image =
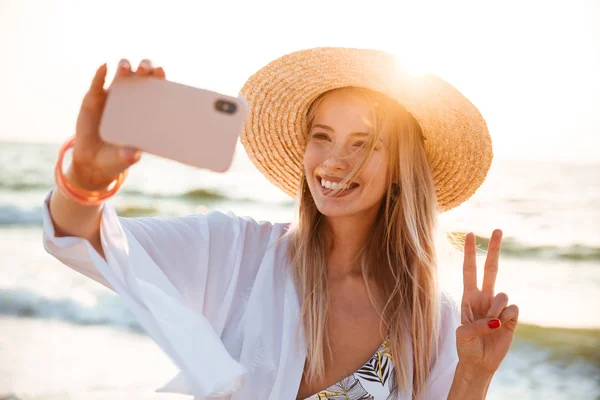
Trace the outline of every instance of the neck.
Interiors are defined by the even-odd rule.
[[[345,277],[347,276],[361,274],[361,268],[357,256],[367,241],[371,233],[375,218],[370,218],[346,216],[347,217],[327,217],[327,228],[332,238],[332,246],[328,262],[329,275],[333,277]]]

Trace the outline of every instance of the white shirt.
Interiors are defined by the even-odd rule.
[[[300,306],[298,295],[289,270],[290,266],[286,256],[287,243],[276,243],[289,228],[289,224],[262,222],[216,211],[210,213],[176,217],[123,218],[118,216],[113,206],[106,202],[102,208],[101,240],[106,262],[86,240],[75,237],[56,237],[49,211],[50,190],[44,201],[43,218],[43,241],[46,251],[69,267],[115,291],[151,337],[180,369],[180,373],[156,391],[194,395],[195,400],[209,398],[236,400],[262,399],[267,400],[296,399],[306,359],[306,345],[298,327]],[[432,369],[424,399],[446,399],[458,360],[454,333],[460,320],[458,308],[449,296],[441,293],[442,313],[438,359]]]

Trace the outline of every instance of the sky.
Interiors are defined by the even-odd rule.
[[[455,86],[477,106],[488,123],[497,159],[568,161],[600,161],[600,0],[538,1],[368,1],[261,1],[173,1],[0,0],[0,140],[32,142],[61,142],[72,134],[80,102],[96,68],[107,61],[111,76],[119,59],[128,57],[135,65],[141,58],[149,58],[166,70],[167,78],[173,81],[235,95],[249,76],[271,60],[289,52],[316,46],[337,46],[382,49],[395,54],[410,68],[435,73]]]

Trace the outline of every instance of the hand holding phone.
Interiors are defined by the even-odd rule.
[[[103,141],[122,146],[133,146],[143,151],[193,166],[224,173],[230,166],[234,155],[237,140],[243,129],[247,108],[243,99],[152,77],[133,76],[126,79],[116,80],[111,87],[99,129],[100,136]]]
[[[154,68],[149,60],[142,60],[134,72],[129,62],[123,58],[119,63],[113,82],[108,89],[104,88],[108,66],[104,63],[97,70],[83,99],[77,120],[75,144],[70,168],[75,185],[88,190],[104,190],[124,171],[140,160],[142,150],[192,165],[223,171],[230,164],[238,134],[243,125],[245,106],[241,106],[232,113],[231,102],[240,104],[244,101],[193,88],[185,90],[185,95],[178,94],[181,89],[177,84],[164,81],[167,85],[157,88],[156,81],[165,80],[165,72],[161,67]],[[157,102],[166,101],[158,95],[159,91],[170,100],[167,114],[164,109],[157,113],[140,115],[141,111],[157,108]],[[128,92],[126,82],[134,78],[138,83],[132,93]],[[191,103],[184,103],[185,108],[174,107],[181,103],[182,98],[194,99]],[[153,92],[151,99],[141,99],[139,94]],[[194,122],[177,129],[185,120]],[[219,139],[211,147],[211,136]],[[156,121],[158,116],[159,125],[148,124],[151,120]],[[202,113],[209,115],[206,119],[199,118]],[[143,85],[144,80],[151,80],[150,85]],[[217,114],[223,117],[227,114],[232,118],[217,118]],[[128,123],[132,130],[123,129]],[[113,89],[116,89],[117,95],[113,96]],[[142,130],[146,126],[150,126],[147,131]],[[214,149],[209,156],[204,155]],[[216,102],[230,99],[229,102]],[[128,117],[127,110],[132,111]],[[142,104],[148,104],[147,109]]]
[[[102,118],[109,91],[104,87],[107,73],[107,65],[103,64],[96,71],[89,88],[82,101],[76,124],[76,138],[72,156],[72,162],[69,168],[71,172],[70,177],[74,184],[84,189],[91,190],[105,190],[123,172],[140,160],[141,153],[138,149],[116,145],[103,141],[99,134],[99,125]],[[136,71],[132,72],[131,65],[126,59],[122,59],[119,64],[113,80],[126,79],[135,74],[140,77],[146,77],[151,76],[158,79],[165,79],[165,74],[163,68],[154,68],[149,60],[142,60]]]

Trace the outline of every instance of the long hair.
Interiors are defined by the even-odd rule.
[[[392,381],[392,392],[412,390],[414,398],[423,390],[436,357],[440,315],[437,285],[436,253],[434,243],[437,215],[435,187],[423,144],[422,130],[413,116],[397,103],[378,93],[358,88],[344,88],[339,90],[350,90],[366,99],[372,110],[373,133],[361,160],[345,180],[349,181],[359,172],[372,152],[383,123],[390,124],[389,163],[387,190],[368,241],[364,244],[358,259],[371,304],[376,308],[382,319],[382,333],[388,337],[395,371]],[[306,377],[309,381],[324,377],[326,358],[326,349],[330,350],[328,339],[328,296],[327,265],[331,244],[322,216],[316,206],[304,177],[299,188],[299,212],[297,224],[288,232],[290,239],[289,253],[295,282],[301,298],[301,322],[307,345],[307,370]],[[316,110],[332,91],[323,94],[314,101],[306,117],[308,132],[313,124]],[[377,306],[367,279],[373,279],[386,302],[383,306]],[[412,357],[407,345],[410,340]]]

